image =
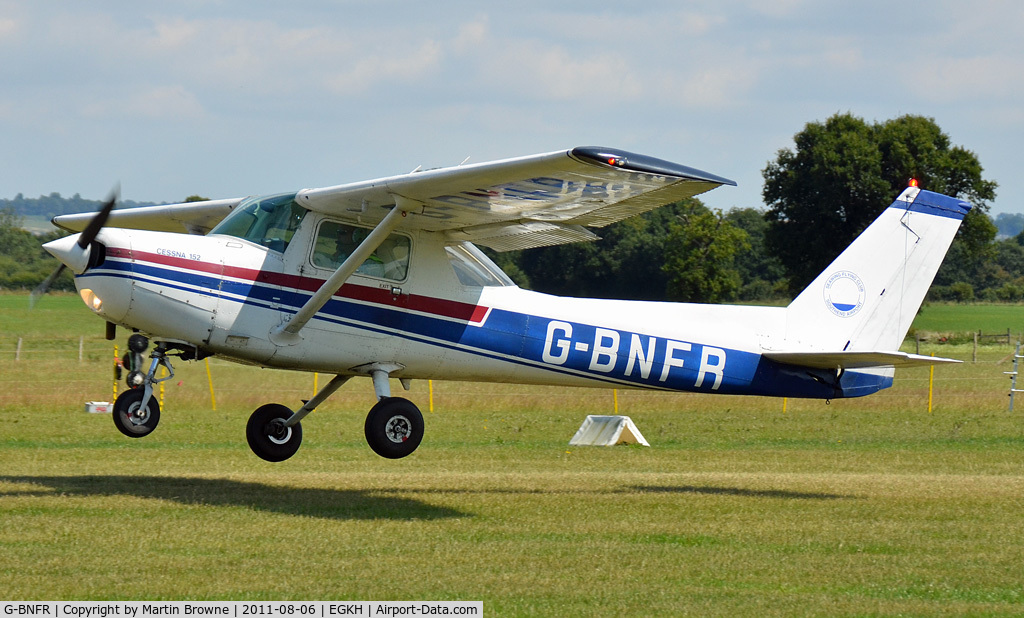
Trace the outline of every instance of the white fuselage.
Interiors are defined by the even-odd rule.
[[[104,301],[98,313],[109,321],[164,339],[186,342],[212,355],[261,366],[356,375],[376,363],[397,367],[391,377],[593,386],[610,386],[710,392],[825,397],[842,396],[820,379],[762,359],[761,344],[785,332],[785,308],[687,304],[555,297],[510,286],[464,285],[446,254],[444,236],[430,232],[405,233],[411,241],[408,271],[400,281],[355,273],[302,330],[298,342],[278,346],[269,334],[292,316],[332,273],[315,265],[311,235],[319,216],[311,212],[283,254],[228,235],[201,236],[106,228],[99,239],[107,248],[104,262],[76,278],[78,288],[89,288]]]

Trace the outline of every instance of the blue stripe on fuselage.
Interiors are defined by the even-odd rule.
[[[494,359],[612,384],[670,390],[816,398],[834,398],[865,395],[890,386],[892,379],[850,371],[843,375],[837,388],[830,372],[779,364],[756,353],[554,319],[496,308],[492,308],[484,325],[471,325],[465,321],[335,297],[319,311],[316,319]],[[109,261],[81,276],[106,276],[137,279],[223,300],[293,314],[312,294],[302,291],[252,282],[243,282],[148,264]]]

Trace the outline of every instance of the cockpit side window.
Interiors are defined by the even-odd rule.
[[[325,221],[319,227],[313,249],[312,262],[316,267],[335,271],[368,235],[371,230],[333,221]],[[410,239],[400,234],[392,234],[357,268],[356,273],[397,281],[405,280],[408,270],[410,251]]]
[[[238,237],[279,252],[284,252],[308,210],[294,202],[295,193],[251,198],[244,201],[222,221],[211,230],[210,234],[220,234]]]

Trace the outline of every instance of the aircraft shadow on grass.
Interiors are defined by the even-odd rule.
[[[427,520],[467,516],[457,510],[373,491],[283,487],[235,480],[181,477],[97,475],[84,476],[0,476],[0,482],[47,486],[54,491],[0,490],[0,496],[53,496],[53,492],[74,496],[129,496],[165,500],[187,505],[202,505],[218,507],[245,507],[253,510],[291,515],[344,520],[372,519]]]
[[[773,489],[758,490],[735,487],[705,486],[650,486],[638,485],[621,488],[570,488],[550,489],[516,488],[456,489],[445,489],[444,493],[452,494],[541,495],[571,494],[588,495],[649,493],[678,494],[697,494],[759,498],[811,500],[828,500],[857,499],[861,496],[825,493],[821,492],[803,492]],[[440,491],[433,489],[382,489],[381,493],[425,494]]]
[[[684,493],[762,498],[800,499],[807,500],[825,500],[854,499],[859,497],[857,496],[815,492],[803,492],[773,489],[759,490],[734,487],[699,486],[687,486],[636,486],[631,489],[638,492],[659,493]]]

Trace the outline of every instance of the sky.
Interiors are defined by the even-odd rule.
[[[763,170],[806,124],[846,111],[874,123],[907,114],[931,116],[953,142],[977,154],[986,177],[1000,185],[990,212],[1024,212],[1024,176],[1019,171],[1024,123],[1024,3],[1011,0],[929,1],[709,0],[469,2],[193,0],[67,2],[51,0],[0,1],[0,198],[58,193],[100,200],[119,182],[123,199],[145,202],[178,202],[191,195],[226,198],[336,185],[469,161],[480,162],[589,145],[613,147],[670,160],[735,180],[739,187],[721,187],[701,197],[712,208],[762,207]]]

